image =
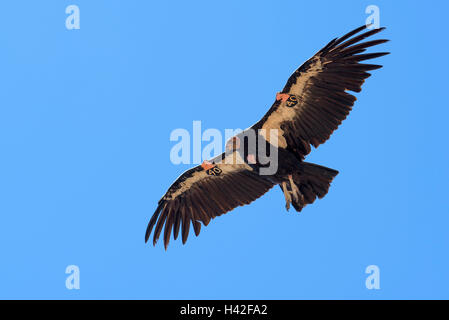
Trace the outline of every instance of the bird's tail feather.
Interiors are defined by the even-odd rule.
[[[293,174],[293,180],[300,192],[299,197],[292,197],[292,205],[299,213],[306,205],[314,202],[317,197],[321,199],[327,194],[331,183],[334,178],[338,173],[339,171],[322,166],[306,162],[302,162],[299,170]],[[289,182],[286,186],[292,190]]]

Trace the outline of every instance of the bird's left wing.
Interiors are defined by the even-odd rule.
[[[200,232],[201,226],[200,222],[206,225],[214,218],[231,210],[238,206],[248,204],[261,196],[275,185],[267,178],[253,171],[252,167],[242,161],[235,161],[237,152],[233,151],[228,158],[226,155],[220,156],[223,160],[218,163],[206,162],[183,173],[172,185],[161,199],[155,212],[149,222],[144,241],[148,241],[154,226],[153,246],[158,240],[164,225],[164,244],[166,249],[169,242],[172,230],[176,241],[182,224],[182,242],[186,243],[191,223],[197,236]],[[231,156],[233,161],[227,161]]]
[[[273,129],[278,130],[278,145],[291,150],[301,159],[311,151],[311,145],[317,147],[328,139],[332,133],[348,115],[356,99],[349,91],[360,92],[362,84],[370,75],[368,71],[378,69],[381,65],[365,64],[359,62],[389,54],[384,52],[361,54],[368,48],[388,41],[383,39],[361,42],[366,38],[375,34],[385,28],[376,29],[354,36],[367,27],[363,26],[339,38],[334,39],[295,71],[288,80],[282,92],[278,93],[276,100],[266,115],[254,126],[258,129],[262,129],[261,134]],[[267,140],[271,139],[267,135]]]

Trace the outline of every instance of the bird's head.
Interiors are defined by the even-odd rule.
[[[240,138],[236,136],[228,140],[228,142],[226,144],[226,151],[230,152],[233,151],[234,151],[240,148]]]

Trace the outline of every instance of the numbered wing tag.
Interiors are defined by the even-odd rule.
[[[214,166],[216,167],[214,167],[210,169],[206,170],[207,175],[218,176],[222,173],[222,170],[218,167]]]
[[[276,95],[276,99],[277,101],[280,100],[283,102],[285,102],[287,107],[293,107],[298,104],[299,99],[298,98],[297,96],[291,94],[283,93],[279,93],[279,91]]]
[[[286,106],[289,107],[294,107],[298,102],[298,98],[294,95],[290,95],[286,102]]]

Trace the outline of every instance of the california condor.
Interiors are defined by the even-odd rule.
[[[274,186],[278,184],[284,193],[287,209],[292,205],[298,213],[305,206],[326,195],[333,179],[337,175],[338,171],[304,161],[306,155],[310,153],[312,146],[317,147],[328,139],[350,112],[356,98],[347,91],[360,92],[362,84],[370,75],[369,71],[381,68],[381,65],[367,64],[361,62],[388,54],[388,52],[364,53],[367,48],[389,41],[384,39],[361,42],[363,40],[383,30],[382,28],[364,31],[368,26],[362,26],[339,38],[335,38],[301,66],[291,75],[282,91],[277,94],[274,103],[262,119],[253,126],[232,138],[228,142],[224,153],[185,172],[174,182],[158,203],[157,209],[150,220],[146,231],[145,240],[147,242],[154,227],[153,245],[157,242],[164,226],[164,244],[167,249],[172,230],[176,241],[181,228],[183,244],[187,241],[191,223],[196,236],[200,233],[201,223],[207,226],[212,219],[242,205],[248,204],[260,197]],[[262,174],[262,170],[266,168],[266,164],[262,161],[259,150],[264,144],[276,151],[278,163],[276,172]],[[246,143],[250,132],[256,132],[256,142]],[[277,134],[276,141],[267,133],[274,130]]]

